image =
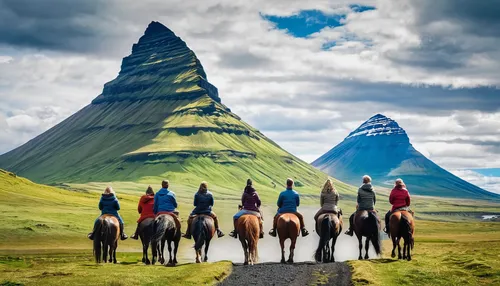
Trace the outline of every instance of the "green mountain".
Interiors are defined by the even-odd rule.
[[[204,69],[192,50],[168,28],[157,22],[152,22],[137,43],[133,45],[131,54],[123,59],[121,70],[115,79],[105,84],[102,93],[84,108],[49,130],[16,149],[0,156],[0,167],[12,171],[37,182],[48,183],[78,183],[120,181],[151,182],[152,178],[170,178],[179,184],[193,186],[204,180],[226,187],[238,186],[238,191],[249,176],[263,187],[280,186],[287,177],[295,178],[303,188],[315,193],[328,176],[287,152],[254,128],[244,122],[221,103],[217,88],[208,82]]]

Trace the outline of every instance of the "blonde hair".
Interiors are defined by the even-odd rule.
[[[363,182],[364,184],[371,183],[372,180],[370,176],[366,175],[364,175],[363,178]]]
[[[115,194],[115,192],[111,186],[107,186],[103,193],[104,194]]]
[[[406,187],[406,186],[404,182],[401,178],[399,178],[395,180],[395,187],[407,188]]]
[[[327,179],[324,184],[322,188],[322,193],[330,193],[332,192],[337,193],[336,189],[335,188],[331,179]]]

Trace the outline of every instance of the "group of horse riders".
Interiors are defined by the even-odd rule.
[[[166,213],[178,216],[178,212],[176,212],[177,204],[175,193],[169,190],[169,180],[163,180],[161,189],[155,194],[150,185],[147,189],[146,194],[141,197],[139,201],[138,210],[140,217],[138,221],[138,225],[147,218],[154,218],[158,215]],[[299,218],[302,236],[307,236],[309,233],[305,227],[303,216],[297,210],[300,204],[300,195],[294,188],[294,182],[291,178],[286,180],[286,189],[280,193],[277,203],[278,209],[273,221],[273,227],[268,234],[275,237],[277,221],[281,214],[292,213]],[[219,228],[217,216],[212,210],[214,203],[213,195],[208,189],[207,182],[202,182],[194,197],[194,208],[189,217],[187,224],[187,230],[183,237],[191,239],[190,226],[194,218],[198,215],[208,215],[213,218],[218,238],[225,235]],[[235,228],[229,235],[237,239],[236,224],[237,219],[245,214],[251,214],[260,217],[260,239],[264,236],[262,221],[262,216],[260,211],[261,201],[250,179],[248,179],[241,200],[241,210],[233,216]],[[389,201],[392,207],[385,216],[385,232],[389,234],[389,218],[394,211],[403,210],[409,211],[410,201],[410,195],[402,179],[396,179],[394,187],[390,194]],[[323,186],[320,196],[320,208],[314,216],[315,221],[321,214],[334,213],[340,217],[342,212],[338,207],[339,195],[332,182],[329,178]],[[101,215],[108,214],[115,216],[118,220],[120,225],[120,238],[125,241],[128,237],[124,232],[124,225],[123,220],[119,214],[120,205],[115,193],[111,187],[107,187],[101,197],[99,204]],[[356,211],[370,211],[376,215],[375,205],[376,201],[376,195],[369,176],[365,174],[362,185],[358,190]],[[353,236],[354,215],[356,212],[350,216],[350,227],[346,234]],[[96,220],[93,232],[88,234],[88,238],[92,240],[94,235]],[[137,229],[131,238],[138,239]]]

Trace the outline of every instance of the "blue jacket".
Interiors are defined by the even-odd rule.
[[[290,213],[297,212],[297,208],[300,204],[300,199],[299,195],[295,190],[291,189],[285,189],[287,190],[281,192],[279,196],[277,204],[279,208],[278,213]]]
[[[195,208],[192,212],[191,214],[193,215],[198,214],[210,214],[212,211],[212,206],[214,205],[214,201],[212,193],[209,191],[205,192],[207,193],[198,192],[195,194],[194,199],[194,203]]]
[[[99,202],[99,208],[101,211],[101,215],[106,214],[110,214],[119,217],[118,212],[119,209],[120,211],[120,205],[118,201],[118,200],[114,194],[102,194],[101,198]]]
[[[155,194],[154,201],[153,211],[155,215],[160,212],[173,212],[177,207],[177,203],[175,193],[165,188],[162,188]]]

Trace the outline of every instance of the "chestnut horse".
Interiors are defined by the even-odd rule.
[[[208,215],[201,214],[196,216],[193,220],[191,227],[191,231],[193,238],[195,241],[196,263],[201,263],[202,254],[201,249],[205,244],[203,263],[208,261],[208,255],[207,255],[209,248],[210,242],[214,235],[215,231],[214,221],[212,217]]]
[[[154,266],[158,255],[158,261],[162,264],[166,263],[165,262],[164,252],[165,242],[167,242],[168,249],[169,253],[169,260],[167,266],[174,266],[178,263],[176,257],[179,244],[181,237],[180,223],[174,218],[175,214],[159,214],[156,218],[153,225],[152,248],[153,255],[152,256],[152,263]],[[174,246],[173,249],[173,257],[172,254],[172,242]]]
[[[249,214],[245,214],[238,219],[236,223],[236,227],[238,234],[238,236],[243,248],[245,256],[245,260],[244,265],[252,265],[258,262],[258,245],[260,230],[260,218],[255,215]]]
[[[369,259],[368,251],[370,240],[372,243],[374,248],[377,255],[380,255],[381,251],[380,230],[380,222],[376,215],[373,211],[359,210],[361,211],[357,211],[354,217],[354,230],[356,235],[358,239],[359,247],[359,255],[358,259],[361,260],[363,259],[362,255],[362,251],[363,245],[362,240],[363,236],[366,237],[365,245],[365,249],[366,253],[364,259]]]
[[[398,259],[407,259],[409,262],[411,259],[411,253],[410,249],[413,250],[414,244],[414,233],[415,225],[413,217],[408,211],[395,211],[390,217],[390,235],[392,239],[393,245],[391,257],[394,258],[395,256],[395,249],[397,245],[398,251]],[[401,251],[400,240],[402,237],[404,240],[403,255],[401,255]]]
[[[293,263],[294,252],[296,241],[300,231],[300,222],[298,218],[295,214],[291,213],[282,213],[278,219],[277,224],[277,230],[280,242],[281,250],[282,254],[281,263],[289,262],[287,263]],[[288,261],[285,261],[285,255],[284,244],[287,239],[291,239],[290,249],[290,253]]]
[[[100,216],[95,224],[94,236],[93,243],[93,250],[96,262],[97,263],[101,263],[101,254],[102,256],[102,260],[105,264],[107,261],[108,250],[109,252],[109,262],[117,263],[116,256],[116,250],[118,245],[118,241],[120,236],[120,225],[118,220],[114,215],[105,214]]]
[[[148,253],[149,245],[152,244],[153,228],[154,223],[155,219],[153,218],[147,218],[140,222],[138,229],[138,234],[141,240],[141,241],[143,248],[143,255],[142,262],[146,264],[147,265],[151,264],[151,262],[148,257]]]
[[[316,224],[316,233],[320,236],[320,240],[315,255],[315,260],[318,262],[335,262],[334,255],[336,241],[342,230],[342,217],[336,214],[332,213],[321,214],[317,219]],[[330,250],[329,243],[332,239],[331,249]]]

